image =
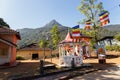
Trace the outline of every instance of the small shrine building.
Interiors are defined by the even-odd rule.
[[[64,40],[59,43],[59,56],[60,66],[65,66],[70,67],[71,65],[71,60],[74,59],[74,64],[77,66],[81,66],[79,65],[83,64],[83,55],[87,57],[90,57],[90,41],[91,37],[85,36],[84,37],[81,33],[80,36],[81,37],[74,38],[69,31]]]

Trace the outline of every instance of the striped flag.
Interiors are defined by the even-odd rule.
[[[72,30],[72,37],[79,37],[80,35],[80,30],[79,25],[77,25],[73,27]]]
[[[90,30],[91,24],[91,20],[87,20],[86,23],[86,25],[84,29],[86,30]]]
[[[100,25],[103,26],[109,23],[110,23],[109,17],[109,13],[107,11],[105,12],[104,12],[100,14],[99,13],[100,21]]]

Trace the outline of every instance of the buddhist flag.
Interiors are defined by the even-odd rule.
[[[84,29],[86,30],[90,30],[91,24],[91,20],[87,20],[86,23],[86,25]]]
[[[73,27],[72,30],[72,37],[79,37],[80,35],[80,30],[79,25],[77,25]]]
[[[109,18],[109,14],[106,10],[106,12],[102,12],[104,13],[99,14],[100,20],[100,25],[103,26],[109,23],[110,22]]]

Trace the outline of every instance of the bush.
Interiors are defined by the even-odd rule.
[[[50,56],[54,57],[57,55],[53,54]]]
[[[21,56],[17,56],[16,59],[17,60],[25,60],[25,58]]]
[[[59,57],[59,53],[55,54],[54,53],[50,56],[55,57]]]
[[[105,47],[107,51],[120,51],[120,45],[114,45],[110,46],[107,46]]]

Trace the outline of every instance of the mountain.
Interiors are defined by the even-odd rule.
[[[54,25],[57,25],[58,26],[58,30],[60,31],[61,40],[65,38],[66,35],[64,34],[67,34],[69,27],[64,26],[59,23],[55,20],[53,20],[51,21],[45,25],[39,28],[34,29],[28,28],[21,29],[17,29],[18,32],[20,32],[21,38],[20,42],[19,40],[18,43],[18,48],[19,48],[32,43],[38,43],[41,39],[45,39],[48,38],[50,42],[51,40],[51,35],[50,31]]]
[[[116,24],[118,25],[110,25],[104,26],[104,29],[106,29],[113,32],[120,32],[120,24]]]
[[[54,26],[52,25],[56,25],[60,27],[62,27],[64,26],[59,23],[54,19],[53,20],[49,22],[49,23],[42,27],[47,27],[50,28]]]
[[[114,36],[118,33],[120,32],[120,25],[106,25],[108,26],[104,26],[103,28],[104,29],[99,32],[101,35],[101,37],[110,36]]]
[[[32,43],[37,43],[42,39],[47,39],[48,37],[48,41],[51,42],[51,35],[50,31],[54,25],[57,25],[58,27],[59,32],[60,30],[60,35],[61,39],[59,40],[63,40],[65,37],[68,31],[68,29],[72,29],[70,27],[64,26],[59,23],[55,20],[53,20],[43,26],[39,28],[34,29],[28,28],[20,29],[16,30],[19,31],[21,36],[21,39],[18,43],[18,48],[19,48]],[[101,37],[109,36],[113,36],[117,33],[120,32],[120,25],[106,25],[108,26],[104,26],[100,32],[99,30],[99,34],[101,35]]]

